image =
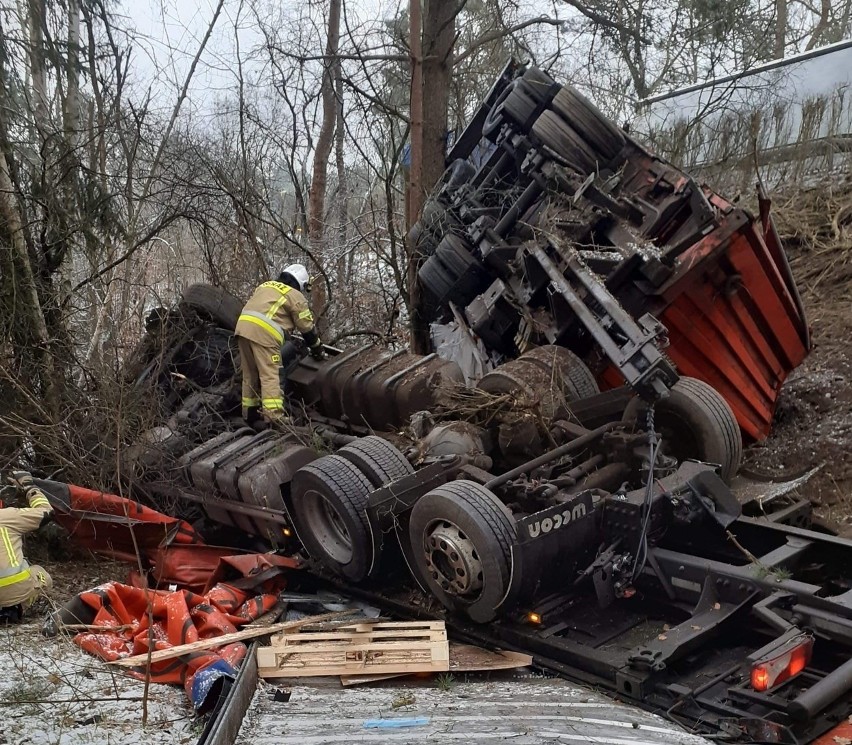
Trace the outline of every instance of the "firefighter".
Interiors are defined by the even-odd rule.
[[[52,587],[51,577],[42,567],[29,564],[22,554],[22,539],[24,535],[37,529],[52,519],[53,509],[45,494],[35,486],[31,475],[25,471],[14,471],[7,480],[25,494],[29,508],[0,507],[0,622],[19,622],[24,613],[42,593]]]
[[[282,361],[282,349],[295,329],[301,332],[312,356],[318,359],[324,358],[323,345],[315,329],[314,319],[304,293],[310,292],[310,280],[306,268],[300,264],[291,264],[279,274],[277,281],[266,281],[258,287],[244,307],[235,329],[241,357],[243,416],[249,424],[262,417],[271,423],[286,423],[290,420],[285,412],[284,399],[279,375]]]

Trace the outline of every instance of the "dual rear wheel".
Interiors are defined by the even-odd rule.
[[[429,492],[418,500],[411,511],[407,536],[410,542],[409,559],[422,584],[448,609],[465,613],[473,620],[480,622],[492,620],[508,589],[511,575],[511,547],[515,532],[514,521],[510,512],[493,494],[478,484],[468,481],[454,481]],[[370,492],[412,473],[412,467],[399,450],[381,438],[372,436],[360,439],[331,455],[327,455],[303,467],[295,474],[291,485],[293,518],[298,535],[313,560],[331,572],[353,582],[364,581],[376,560],[367,512]]]

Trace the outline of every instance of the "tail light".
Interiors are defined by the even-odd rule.
[[[751,671],[751,685],[755,691],[764,692],[790,679],[805,669],[811,660],[814,640],[810,634],[803,634],[790,640],[768,655],[753,663]]]

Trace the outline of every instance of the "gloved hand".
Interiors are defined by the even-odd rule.
[[[22,491],[26,491],[34,486],[33,478],[29,472],[20,470],[22,471],[12,471],[7,477],[7,481],[12,485],[17,487]]]
[[[323,346],[322,342],[318,339],[309,349],[310,355],[316,360],[322,360],[326,358],[326,353]]]

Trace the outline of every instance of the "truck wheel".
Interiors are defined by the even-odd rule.
[[[585,175],[596,171],[598,158],[594,152],[574,130],[553,111],[547,110],[542,113],[532,126],[532,133],[537,139],[570,167]]]
[[[730,406],[713,387],[702,381],[691,377],[682,377],[672,388],[668,397],[657,402],[654,411],[654,424],[662,439],[662,452],[679,460],[693,459],[720,465],[720,475],[727,483],[735,476],[739,468],[742,455],[742,439],[740,430]],[[648,404],[637,397],[628,403],[623,416],[624,422],[643,422]]]
[[[525,353],[516,359],[505,363],[483,376],[477,384],[478,388],[494,395],[513,393],[517,397],[523,397],[529,402],[538,402],[542,416],[549,420],[557,415],[561,407],[599,392],[597,384],[591,372],[581,359],[569,350],[553,345],[547,345]]]
[[[409,525],[409,535],[415,567],[434,595],[448,610],[465,612],[474,621],[484,623],[493,620],[508,589],[511,575],[511,548],[515,533],[511,512],[489,491],[472,481],[458,480],[434,489],[418,500],[412,510]]]
[[[487,282],[487,276],[481,263],[472,255],[466,242],[461,238],[453,234],[447,234],[438,246],[433,256],[428,259],[419,270],[419,277],[422,285],[435,299],[440,306],[451,300],[464,307],[483,290]]]
[[[414,472],[413,467],[401,452],[392,444],[378,436],[368,436],[359,439],[338,450],[336,454],[350,461],[366,476],[374,488],[379,488],[410,474]]]
[[[207,315],[224,328],[233,331],[243,307],[243,303],[237,298],[221,288],[203,284],[190,285],[182,294],[180,302],[184,305],[200,311]]]
[[[453,192],[461,186],[469,182],[476,172],[476,168],[466,160],[460,158],[453,161],[446,169],[439,181],[439,186],[445,187],[449,192]]]
[[[420,218],[408,233],[407,240],[410,251],[416,249],[415,253],[421,257],[428,257],[433,255],[437,247],[445,235],[451,232],[462,228],[462,223],[447,208],[443,203],[434,197],[429,197],[423,207]]]
[[[540,362],[558,374],[564,389],[564,393],[568,403],[598,394],[600,390],[596,380],[590,369],[577,355],[567,348],[554,345],[544,345],[524,354],[523,359],[533,359]]]
[[[526,70],[522,75],[526,92],[537,102],[546,104],[550,102],[554,95],[554,91],[557,87],[554,80],[547,74],[539,69],[534,67]]]
[[[563,118],[594,150],[602,160],[610,161],[620,152],[625,142],[624,134],[603,116],[591,102],[577,90],[569,86],[565,86],[556,95],[551,103],[551,108]]]
[[[327,455],[299,469],[293,477],[291,489],[294,521],[297,533],[312,558],[334,573],[356,582],[365,579],[371,563],[372,546],[366,512],[367,496],[373,488],[366,476],[350,461],[337,455]]]
[[[504,124],[509,124],[518,130],[523,131],[528,128],[537,107],[536,102],[526,93],[522,79],[515,79],[502,92],[488,113],[482,128],[483,136],[492,140],[496,139]]]

